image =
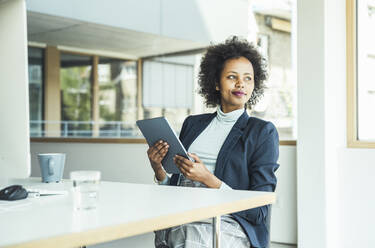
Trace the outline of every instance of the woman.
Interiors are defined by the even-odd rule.
[[[163,169],[161,162],[168,151],[169,145],[161,140],[148,149],[147,153],[156,178],[160,184],[211,188],[265,191],[274,191],[276,186],[275,172],[278,167],[278,133],[273,124],[253,117],[249,117],[245,110],[253,106],[263,94],[267,75],[263,59],[257,50],[245,40],[241,40],[234,36],[224,43],[210,46],[201,61],[199,77],[200,93],[204,98],[208,106],[217,106],[216,113],[190,116],[184,121],[180,134],[181,141],[195,162],[189,160],[183,157],[176,155],[173,160],[180,170],[181,174],[173,174],[170,178]],[[257,208],[243,211],[223,216],[221,223],[221,237],[222,247],[267,247],[269,238],[269,231],[266,223],[268,216],[268,205]],[[156,232],[155,241],[155,247],[210,247],[212,234],[212,225],[206,221],[200,221]]]

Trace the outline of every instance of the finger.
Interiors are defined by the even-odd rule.
[[[175,155],[176,160],[181,161],[181,163],[188,164],[186,165],[190,165],[194,164],[193,162],[188,159],[184,157],[179,155]]]
[[[155,150],[158,145],[160,142],[159,141],[157,142],[152,146],[151,145],[147,151],[148,154],[150,155],[155,153]]]
[[[149,158],[154,158],[157,154],[158,150],[157,150],[154,148],[150,150],[148,154]]]
[[[176,155],[175,158],[178,163],[183,164],[187,166],[192,167],[194,163],[191,161],[190,160],[178,155]]]
[[[174,158],[175,162],[175,163],[182,173],[186,176],[190,178],[191,174],[192,175],[194,168],[193,166],[190,166],[184,163],[181,163],[181,161]]]
[[[157,154],[161,159],[163,159],[167,153],[168,151],[168,146],[160,150]]]
[[[170,148],[169,147],[169,145],[165,142],[163,143],[157,143],[150,152],[151,156],[153,156],[157,154],[157,153],[161,154],[159,153],[164,149]]]
[[[150,152],[154,149],[160,144],[164,141],[160,140],[159,140],[156,142],[151,146],[150,145],[148,151],[150,151]]]
[[[150,155],[152,150],[152,147],[149,147],[147,151],[147,154]]]
[[[188,177],[188,175],[190,175],[189,171],[187,170],[185,170],[187,169],[180,165],[177,165],[182,174],[186,177]]]
[[[201,162],[200,158],[195,154],[193,153],[189,153],[187,154],[195,160],[195,162],[201,163]]]
[[[168,152],[169,148],[168,144],[167,146],[166,146],[160,150],[159,150],[158,154],[163,155],[164,155]]]
[[[159,151],[160,150],[167,145],[167,143],[162,141],[158,143],[154,146],[154,147],[155,150]]]
[[[180,168],[181,171],[183,171],[184,176],[189,179],[194,180],[195,176],[195,172],[194,169],[189,167],[185,165],[181,165]]]
[[[155,147],[160,144],[163,143],[163,140],[157,140],[159,141],[155,142],[153,146]]]
[[[168,151],[168,145],[167,147],[163,149],[158,152],[156,151],[155,153],[155,151],[151,154],[149,154],[149,157],[150,161],[157,163],[161,163],[161,162],[164,158]]]
[[[193,168],[191,166],[184,164],[180,164],[180,168],[181,168],[185,171],[187,171],[185,172],[189,175],[193,172]]]

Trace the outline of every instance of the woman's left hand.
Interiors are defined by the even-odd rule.
[[[219,188],[221,184],[221,181],[209,171],[197,155],[191,153],[187,154],[192,157],[195,161],[196,162],[193,162],[188,159],[178,155],[177,154],[174,158],[174,162],[185,177],[191,180],[196,181],[203,183],[209,187],[214,188]]]

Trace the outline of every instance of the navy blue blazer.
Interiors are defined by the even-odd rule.
[[[214,173],[218,178],[234,189],[243,190],[266,191],[274,192],[277,181],[275,172],[279,166],[277,162],[279,154],[279,140],[277,131],[275,127],[272,123],[253,117],[249,117],[245,110],[234,125],[223,144],[219,152]],[[256,208],[234,213],[232,215],[244,229],[251,243],[252,247],[267,247],[269,240],[269,231],[266,224],[269,206],[264,206]],[[215,117],[217,113],[215,113],[192,116],[187,117],[184,122],[180,134],[180,139],[187,151],[194,141]],[[170,181],[170,185],[177,185],[179,174],[173,174]]]

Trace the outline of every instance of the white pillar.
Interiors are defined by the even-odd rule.
[[[326,187],[325,182],[325,121],[324,117],[325,107],[324,89],[325,77],[324,58],[325,60],[324,33],[324,0],[302,0],[297,2],[297,80],[298,110],[297,117],[298,121],[297,148],[297,185],[298,247],[307,248],[328,248],[326,245],[326,212],[325,205],[326,201],[325,194]]]
[[[30,152],[29,129],[29,107],[27,63],[27,53],[26,8],[24,0],[8,0],[6,1],[0,1],[0,119],[0,177],[27,177],[30,173]]]
[[[297,54],[298,110],[297,163],[298,247],[309,248],[331,248],[340,247],[338,234],[339,222],[337,217],[340,210],[338,206],[339,196],[338,181],[338,149],[345,146],[345,52],[345,1],[339,0],[298,0],[297,5]]]

